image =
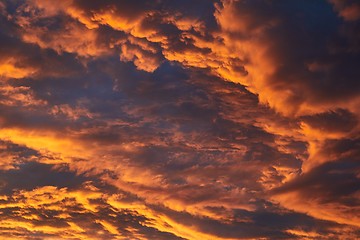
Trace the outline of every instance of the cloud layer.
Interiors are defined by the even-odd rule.
[[[360,169],[359,158],[360,60],[359,33],[360,9],[357,1],[266,1],[262,0],[182,1],[101,1],[67,0],[54,4],[44,0],[0,1],[0,239],[187,239],[191,240],[222,239],[355,239],[360,237]]]

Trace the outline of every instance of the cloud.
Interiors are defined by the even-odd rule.
[[[336,133],[350,132],[352,130],[357,126],[358,122],[356,115],[344,109],[337,109],[337,110],[324,113],[317,114],[315,115],[305,116],[302,118],[304,123],[309,125],[314,129],[318,129],[325,132]]]
[[[1,3],[0,64],[0,172],[0,236],[5,238],[42,239],[284,239],[336,239],[355,238],[359,237],[358,212],[358,146],[359,120],[358,73],[358,24],[355,3],[332,1],[298,3],[286,1],[184,1],[180,3],[163,1],[63,1],[55,6],[44,0],[26,0]]]
[[[351,70],[355,68],[353,58],[357,56],[346,50],[352,48],[345,42],[339,41],[335,43],[329,39],[342,38],[344,34],[329,25],[333,23],[339,26],[346,26],[331,14],[331,8],[325,3],[310,3],[302,4],[281,2],[277,3],[267,3],[260,1],[249,3],[242,1],[224,1],[216,16],[225,34],[225,45],[228,44],[244,58],[249,58],[250,62],[244,65],[249,75],[243,80],[239,79],[243,84],[248,85],[251,90],[259,94],[260,100],[267,102],[279,111],[287,114],[294,113],[303,114],[307,112],[322,111],[330,108],[335,104],[344,104],[341,99],[345,98],[349,101],[357,101],[357,96],[355,92],[348,92],[348,85],[357,90],[356,81],[356,73]],[[317,21],[312,14],[311,8],[323,8],[322,16]],[[342,50],[334,51],[334,45]],[[288,9],[293,13],[290,17]],[[311,21],[317,24],[307,24]],[[268,8],[273,9],[270,14]],[[321,31],[314,31],[314,29],[321,29]],[[278,99],[279,95],[284,97]],[[349,70],[344,72],[344,68]]]
[[[281,202],[286,207],[301,212],[305,212],[310,215],[320,219],[328,220],[344,224],[352,225],[358,227],[359,220],[357,216],[359,196],[358,164],[352,160],[359,154],[353,153],[344,158],[336,161],[325,163],[315,168],[298,178],[275,190],[275,194],[274,198]]]
[[[339,15],[347,21],[355,21],[360,19],[360,5],[354,1],[346,1],[330,0],[330,1],[334,6],[335,10],[338,11]]]

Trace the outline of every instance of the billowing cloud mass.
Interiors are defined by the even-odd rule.
[[[260,239],[360,239],[360,4],[352,0],[288,1],[247,0],[184,1],[66,0],[53,2],[45,0],[2,0],[0,7],[0,239],[175,239],[201,240]]]

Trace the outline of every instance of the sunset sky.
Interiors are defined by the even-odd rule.
[[[0,240],[24,239],[29,240],[110,240],[114,239],[133,240],[279,240],[283,239],[360,240],[360,1],[356,0],[50,0],[0,0]]]

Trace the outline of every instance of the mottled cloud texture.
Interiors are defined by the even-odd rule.
[[[70,0],[55,1],[43,0],[1,0],[0,8],[0,239],[125,239],[180,240],[271,239],[360,239],[360,3],[354,0],[303,1],[289,0],[184,0],[180,1]]]

